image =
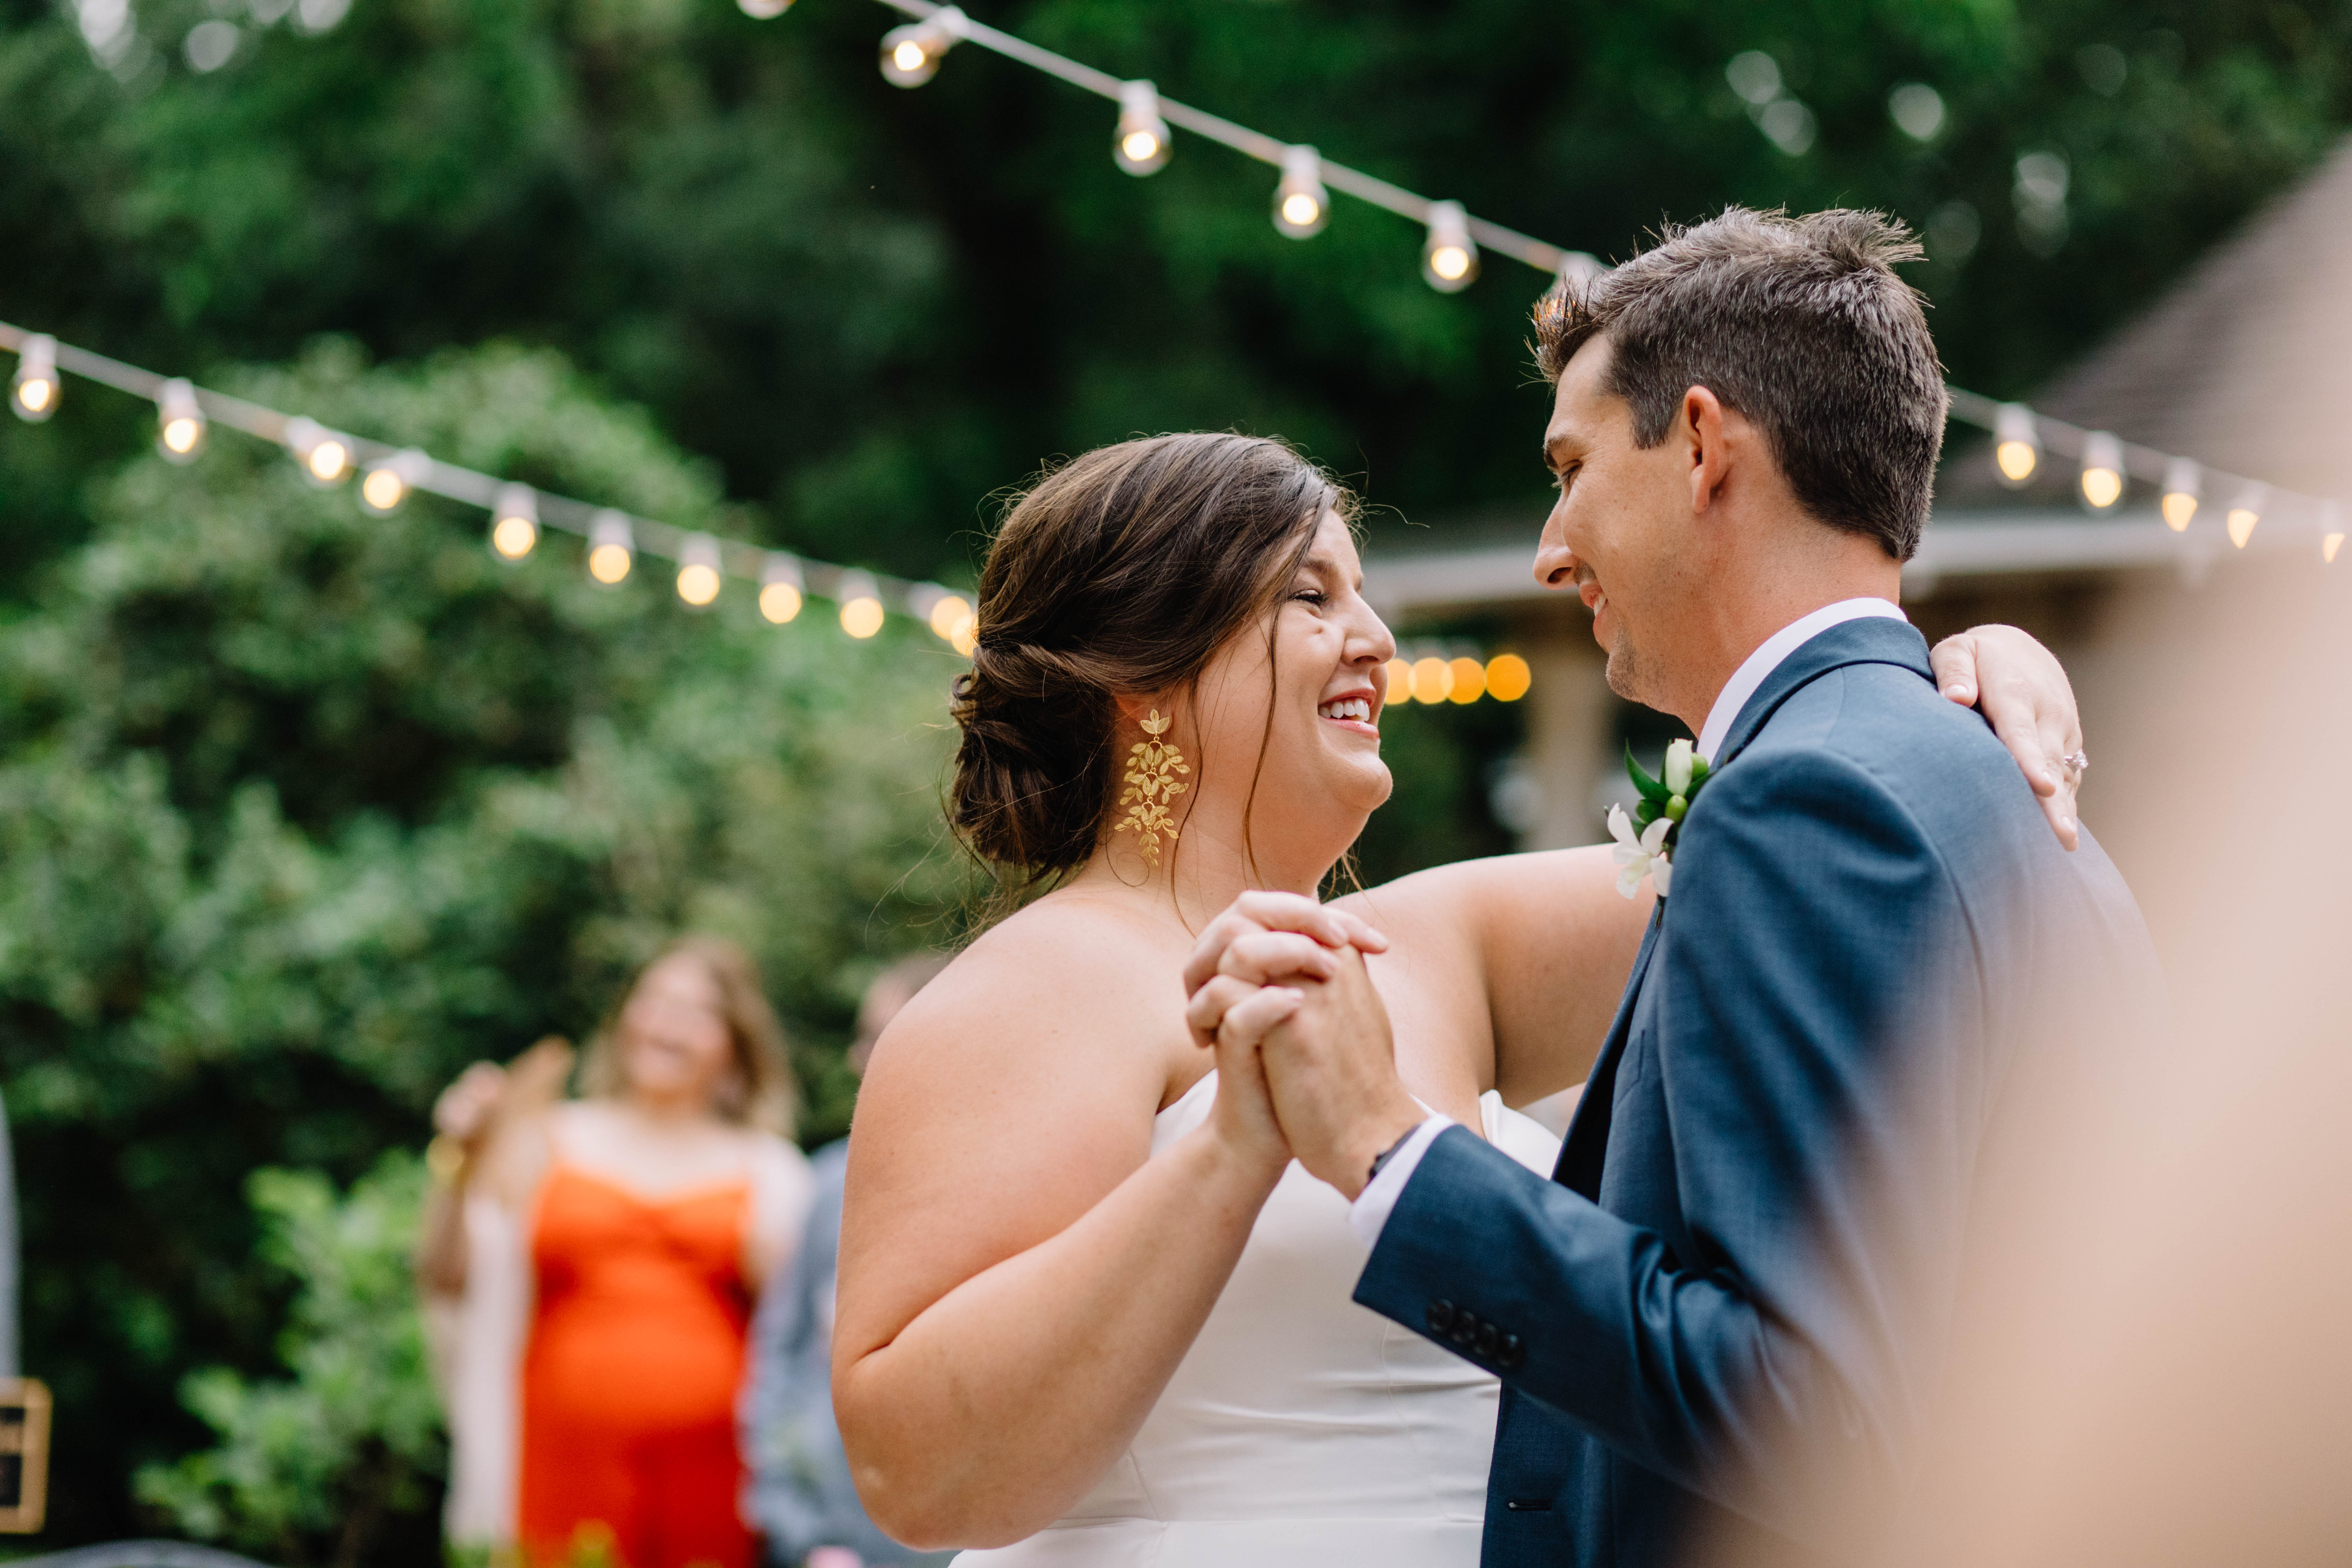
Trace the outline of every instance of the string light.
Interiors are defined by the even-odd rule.
[[[596,513],[590,522],[586,565],[592,579],[605,586],[616,586],[625,580],[633,569],[635,552],[634,528],[627,515],[616,510],[605,509]]]
[[[2342,524],[2341,509],[2336,501],[2331,500],[2322,503],[2320,511],[2321,526],[2323,535],[2321,548],[2323,563],[2332,565],[2346,538]]]
[[[1450,700],[1458,704],[1469,704],[1477,700],[1486,689],[1486,668],[1479,659],[1460,656],[1448,662],[1450,683],[1447,695]]]
[[[1384,706],[1394,707],[1409,703],[1412,699],[1412,665],[1402,658],[1393,658],[1385,664],[1386,683],[1383,702]]]
[[[56,342],[46,333],[26,336],[18,347],[18,363],[11,385],[11,404],[18,417],[31,423],[42,423],[53,416],[60,401],[61,386],[56,366]]]
[[[362,468],[357,495],[362,510],[381,517],[397,509],[415,489],[489,510],[491,547],[507,561],[521,561],[534,551],[543,524],[588,537],[592,558],[598,545],[619,542],[625,569],[640,549],[710,567],[713,584],[724,584],[726,543],[708,535],[690,535],[651,522],[635,523],[624,513],[557,498],[561,509],[552,521],[541,519],[540,497],[531,488],[436,460],[417,448],[399,448],[329,430],[316,421],[189,385],[0,321],[0,347],[19,355],[14,385],[43,385],[34,395],[44,417],[58,405],[58,371],[67,370],[155,404],[159,416],[194,403],[208,429],[217,422],[290,451],[310,481],[324,488]],[[796,617],[804,595],[801,563],[785,552],[754,552],[761,559],[761,614],[779,625]],[[949,640],[968,656],[976,645],[977,626],[970,610],[940,609],[940,600],[954,596],[940,585],[889,583],[892,602],[908,605],[921,594],[925,619],[936,609],[941,624],[961,623]],[[854,610],[851,619],[879,629],[885,584],[865,572],[842,576],[871,607]],[[677,541],[677,550],[647,546],[634,535],[642,528],[656,541]]]
[[[1135,79],[1120,85],[1120,109],[1115,133],[1114,156],[1118,168],[1130,175],[1143,176],[1154,174],[1166,165],[1171,153],[1169,130],[1160,112],[1158,95],[1152,82]]]
[[[191,383],[179,377],[163,381],[157,393],[158,424],[158,448],[166,460],[179,465],[193,461],[201,450],[206,432],[206,423]]]
[[[1322,181],[1320,158],[1313,146],[1295,145],[1284,149],[1282,173],[1274,198],[1274,223],[1278,232],[1293,239],[1308,239],[1322,231],[1329,218],[1329,198]]]
[[[944,55],[958,42],[966,19],[959,8],[946,5],[922,20],[896,27],[885,34],[881,46],[881,70],[886,79],[901,88],[918,88],[932,79]]]
[[[976,652],[978,631],[977,616],[964,622],[956,631],[950,638],[951,645],[959,655],[969,658]]]
[[[432,460],[419,449],[406,448],[371,464],[363,472],[358,490],[362,508],[375,516],[389,515],[404,504],[410,492],[426,478]]]
[[[782,625],[791,622],[800,612],[803,599],[803,582],[800,563],[792,556],[779,552],[770,552],[763,563],[759,605],[761,615],[772,624]]]
[[[1515,701],[1526,695],[1532,684],[1531,669],[1527,661],[1517,654],[1504,653],[1489,660],[1485,670],[1486,693],[1496,700],[1506,702]]]
[[[2095,431],[2085,437],[2079,484],[2084,503],[2095,512],[2110,512],[2121,500],[2125,490],[2122,443],[2112,434]]]
[[[2175,532],[2184,532],[2198,510],[2201,488],[2201,469],[2192,459],[2175,458],[2168,460],[2161,510],[2166,524]]]
[[[1425,280],[1441,293],[1459,292],[1475,279],[1478,270],[1478,251],[1469,233],[1466,211],[1458,202],[1440,201],[1429,205],[1427,236],[1423,251],[1423,270]]]
[[[2022,404],[2001,405],[1997,416],[1995,462],[2002,481],[2011,489],[2021,487],[2030,480],[2039,462],[2040,445],[2033,411]]]
[[[536,493],[527,485],[510,483],[500,486],[492,512],[490,541],[495,552],[508,562],[520,562],[530,553],[539,540],[540,529]]]
[[[693,608],[704,608],[715,602],[723,586],[722,560],[719,544],[711,536],[698,533],[688,537],[680,547],[679,568],[674,584],[679,598]]]
[[[1435,704],[1445,700],[1451,693],[1454,676],[1451,663],[1444,658],[1430,656],[1416,660],[1412,667],[1412,694],[1415,700],[1425,704]]]
[[[863,639],[875,636],[884,624],[885,613],[877,584],[869,574],[857,571],[843,572],[836,591],[840,623],[844,630],[853,637]]]
[[[2234,547],[2244,549],[2261,519],[2267,501],[2266,488],[2258,483],[2250,483],[2226,514],[2227,531]]]
[[[317,488],[332,488],[348,477],[352,461],[352,447],[348,438],[328,430],[305,416],[287,420],[284,429],[284,445],[294,457],[306,479]]]
[[[961,596],[934,584],[923,584],[910,590],[908,600],[909,609],[918,616],[925,620],[936,636],[952,644],[960,632],[976,618],[971,605]]]

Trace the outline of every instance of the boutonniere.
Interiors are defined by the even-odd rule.
[[[1666,750],[1663,780],[1650,776],[1635,760],[1628,744],[1625,758],[1628,773],[1641,797],[1630,821],[1622,805],[1612,805],[1607,823],[1615,843],[1613,852],[1619,869],[1617,888],[1626,899],[1633,899],[1644,876],[1654,880],[1659,897],[1668,896],[1671,876],[1671,858],[1680,825],[1700,788],[1711,775],[1707,759],[1696,753],[1692,741],[1676,739]]]

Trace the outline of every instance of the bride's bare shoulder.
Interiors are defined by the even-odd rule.
[[[862,1099],[918,1079],[932,1092],[958,1083],[1069,1088],[1076,1082],[1125,1094],[1156,1088],[1168,1075],[1172,1046],[1182,1044],[1181,954],[1171,957],[1162,933],[1147,919],[1110,900],[1055,895],[1040,900],[984,931],[900,1010],[877,1045]]]

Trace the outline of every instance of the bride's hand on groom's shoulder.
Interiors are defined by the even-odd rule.
[[[2084,761],[2079,708],[2063,665],[2048,648],[2020,628],[1988,624],[1946,638],[1931,650],[1930,660],[1938,687],[1948,700],[1962,706],[1979,709],[2026,778],[2061,844],[2071,852],[2079,843],[2076,798]]]

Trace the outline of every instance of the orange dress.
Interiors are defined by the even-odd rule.
[[[740,1267],[751,1192],[748,1180],[652,1201],[560,1161],[548,1173],[538,1199],[531,1244],[537,1293],[522,1369],[519,1528],[529,1562],[562,1564],[578,1550],[622,1568],[752,1568],[755,1545],[738,1511],[742,1469],[736,1441],[735,1403],[744,1370],[751,1294]]]

